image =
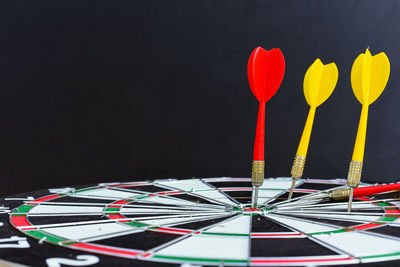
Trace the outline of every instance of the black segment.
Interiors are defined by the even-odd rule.
[[[175,198],[190,201],[196,203],[202,204],[206,204],[219,205],[217,204],[209,201],[199,196],[194,195],[190,194],[174,194],[172,198]]]
[[[224,191],[222,192],[239,202],[243,204],[247,204],[251,203],[252,191]]]
[[[323,223],[337,226],[342,227],[348,227],[360,224],[359,222],[355,222],[339,220],[333,220],[327,219],[315,218],[304,216],[300,216],[302,215],[296,216],[290,215],[290,217],[295,218],[304,219],[315,222],[319,223]]]
[[[233,215],[229,216],[227,216],[213,219],[201,221],[193,222],[191,223],[179,224],[179,228],[189,229],[194,230],[198,230],[198,229],[213,225],[233,217]]]
[[[368,231],[377,233],[386,235],[391,236],[399,237],[400,239],[400,227],[388,226],[383,226],[381,227],[373,228],[369,230]]]
[[[292,230],[268,219],[263,216],[259,215],[256,215],[252,217],[252,226],[251,231],[254,232],[292,232]]]
[[[63,202],[82,203],[105,203],[105,204],[113,202],[117,200],[101,199],[79,197],[75,197],[65,196],[64,197],[56,198],[45,202]]]
[[[168,234],[160,233],[149,231],[145,231],[141,232],[110,238],[92,242],[93,243],[111,246],[125,248],[137,249],[142,250],[148,250],[156,247],[171,241],[181,236]]]
[[[56,216],[29,216],[28,219],[33,225],[52,224],[62,223],[81,222],[97,220],[104,220],[104,222],[110,222],[110,221],[107,217],[100,215],[86,215],[78,216],[80,215],[74,216],[64,215],[58,215]]]
[[[316,183],[306,182],[296,187],[296,189],[307,189],[323,191],[333,188],[340,187],[338,186],[343,186],[343,184],[332,184]]]
[[[273,204],[281,202],[288,199],[288,197],[289,193],[287,192],[279,196],[271,202],[268,202],[268,204]],[[308,193],[294,192],[292,198],[294,198],[307,195]]]
[[[153,193],[156,192],[173,191],[170,189],[168,189],[156,186],[151,185],[145,186],[131,186],[125,185],[127,186],[120,186],[110,187],[107,189],[117,189],[121,188],[122,190],[124,189],[128,189],[130,191],[134,191],[149,192]]]
[[[276,257],[299,256],[307,256],[328,255],[339,254],[317,243],[312,241],[307,238],[284,238],[276,239],[268,238],[264,239],[260,238],[251,238],[251,257],[265,257],[272,256]]]

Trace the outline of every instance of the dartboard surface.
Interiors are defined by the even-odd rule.
[[[400,201],[397,193],[389,193],[355,199],[352,214],[346,212],[346,202],[323,202],[309,200],[331,190],[344,187],[347,183],[341,179],[320,180],[306,179],[297,182],[294,196],[297,201],[286,202],[287,192],[291,184],[291,178],[274,178],[266,179],[259,193],[261,208],[251,209],[251,180],[247,178],[212,178],[179,180],[171,179],[137,182],[111,183],[77,187],[42,190],[8,197],[1,199],[0,258],[7,261],[32,266],[138,266],[199,266],[271,266],[338,265],[368,263],[385,266],[398,266],[400,257]]]

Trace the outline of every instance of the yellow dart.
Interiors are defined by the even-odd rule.
[[[357,188],[361,180],[366,135],[368,114],[368,108],[382,93],[388,81],[390,70],[390,63],[385,53],[381,52],[373,57],[367,48],[365,54],[360,54],[356,59],[353,64],[351,72],[351,82],[353,91],[357,99],[362,105],[361,114],[356,139],[351,162],[350,163],[348,174],[347,183],[350,188],[350,193],[348,205],[348,212],[351,211],[354,189]]]
[[[303,84],[305,99],[310,107],[307,119],[300,141],[296,155],[292,166],[291,173],[292,179],[293,179],[289,194],[288,200],[291,199],[296,181],[302,177],[307,153],[314,119],[316,110],[316,108],[326,101],[333,91],[336,85],[338,78],[338,70],[336,64],[332,63],[325,65],[322,63],[320,59],[316,59],[314,63],[309,67],[305,75]]]

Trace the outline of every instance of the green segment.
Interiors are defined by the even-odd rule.
[[[392,217],[386,216],[381,219],[379,220],[382,221],[386,221],[391,222],[396,220],[400,218],[398,217]]]
[[[33,236],[39,239],[43,239],[41,238],[46,237],[46,241],[57,243],[60,242],[68,240],[66,239],[60,238],[49,235],[44,233],[40,231],[34,230],[30,230],[32,231],[25,231],[23,232],[29,235]]]
[[[389,207],[394,206],[388,203],[382,202],[375,202],[372,204],[375,204],[379,206],[385,207]]]
[[[320,232],[310,233],[308,234],[312,236],[315,235],[330,234],[334,234],[348,232],[353,230],[345,228],[343,229],[330,231]]]
[[[146,195],[144,196],[139,196],[134,199],[141,199],[149,197],[150,196]]]
[[[125,224],[131,225],[137,227],[144,227],[149,226],[148,224],[137,222],[131,221],[133,222],[126,222]]]
[[[114,211],[119,211],[120,208],[109,207],[104,210],[105,212]]]
[[[211,262],[230,263],[247,263],[247,260],[229,259],[218,259],[196,258],[186,257],[170,256],[156,255],[152,257],[155,258],[163,259],[176,260],[180,260],[202,262]]]
[[[36,206],[34,205],[23,205],[19,207],[15,210],[14,209],[14,213],[26,213],[31,209]]]
[[[374,258],[385,257],[400,256],[400,252],[394,252],[396,253],[383,254],[379,255],[365,256],[359,257],[362,259],[367,259]]]

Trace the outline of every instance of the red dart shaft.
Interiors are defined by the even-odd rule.
[[[264,161],[265,133],[265,103],[260,101],[259,106],[258,115],[256,132],[254,148],[253,160],[260,161]]]
[[[395,183],[397,184],[380,185],[378,186],[360,187],[355,189],[354,192],[354,197],[365,196],[381,193],[393,191],[398,190],[400,190],[400,183]]]

